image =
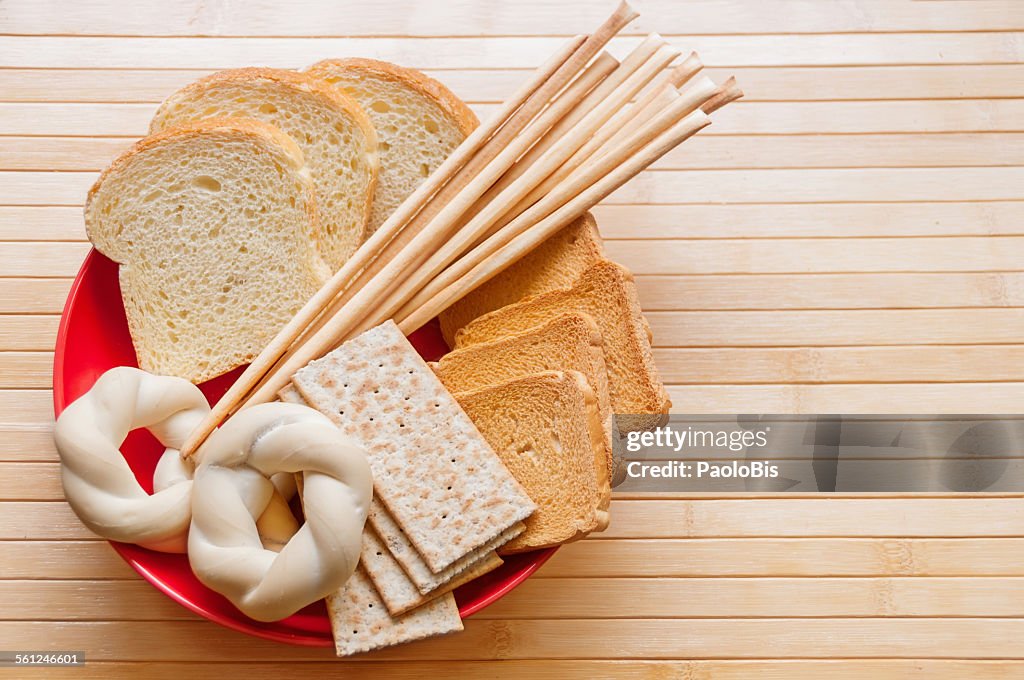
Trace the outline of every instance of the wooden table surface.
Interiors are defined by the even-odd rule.
[[[214,69],[252,65],[299,67],[322,58],[353,55],[378,57],[427,70],[487,115],[565,36],[592,29],[612,8],[610,0],[417,2],[169,0],[0,0],[0,541],[0,649],[85,649],[86,668],[15,673],[20,677],[300,678],[334,671],[382,678],[499,677],[860,678],[864,677],[999,678],[1024,676],[1024,501],[1019,497],[615,497],[610,531],[564,549],[520,589],[466,622],[466,632],[339,663],[327,649],[294,648],[250,638],[197,618],[150,587],[81,526],[62,498],[51,434],[51,351],[64,297],[87,248],[80,208],[97,171],[144,131],[157,102],[177,87]],[[612,49],[620,55],[647,31],[658,30],[681,49],[697,49],[716,78],[735,72],[748,96],[716,116],[714,125],[606,201],[597,211],[610,256],[634,269],[676,409],[688,412],[1019,412],[1024,401],[1024,7],[1019,0],[646,0],[641,18]]]

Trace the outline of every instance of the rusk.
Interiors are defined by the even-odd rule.
[[[620,430],[647,427],[662,420],[661,414],[667,414],[672,402],[659,376],[652,357],[650,328],[642,315],[631,272],[620,265],[606,260],[593,265],[582,274],[572,288],[556,290],[531,297],[478,318],[456,333],[456,347],[461,348],[529,330],[569,311],[583,312],[593,317],[601,331],[605,362],[608,370],[611,405],[614,413],[621,416],[640,415],[640,418],[620,418],[617,424]]]
[[[501,554],[528,551],[579,539],[591,532],[604,530],[609,523],[610,484],[606,459],[601,445],[604,435],[595,397],[582,373],[575,371],[547,371],[511,380],[489,387],[456,394],[457,399],[512,473],[539,507],[526,521],[526,531],[502,547]]]
[[[469,391],[546,370],[575,370],[582,373],[595,394],[605,435],[601,442],[611,478],[615,476],[611,441],[612,423],[607,370],[605,365],[601,335],[596,323],[590,315],[580,312],[572,312],[557,316],[535,328],[519,333],[450,352],[432,366],[447,388],[453,392]]]
[[[442,334],[450,347],[455,347],[455,335],[458,330],[480,316],[530,296],[561,288],[569,288],[584,270],[604,258],[603,244],[593,214],[587,213],[562,229],[520,260],[460,299],[439,315]]]

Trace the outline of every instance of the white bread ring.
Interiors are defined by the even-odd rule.
[[[66,498],[74,511],[88,528],[107,539],[133,543],[164,552],[184,552],[191,514],[191,471],[181,459],[177,451],[210,409],[206,399],[197,387],[182,378],[158,376],[130,367],[118,367],[105,372],[87,393],[67,407],[58,418],[55,429],[55,441],[61,459],[62,480]],[[166,449],[155,470],[153,496],[142,489],[119,449],[128,433],[137,428],[148,428]]]
[[[372,477],[365,453],[340,432],[326,416],[306,406],[287,403],[268,403],[241,410],[210,436],[198,452],[199,463],[194,478],[192,521],[187,550],[193,571],[202,583],[226,596],[246,615],[259,621],[274,621],[285,617],[339,589],[349,579],[359,560],[363,528],[372,494]],[[271,476],[279,472],[303,473],[303,504],[307,521],[278,553],[264,548],[253,520],[264,510],[272,494]]]
[[[132,367],[118,367],[105,372],[89,391],[62,411],[55,428],[55,440],[62,464],[62,478],[66,499],[86,526],[105,539],[134,543],[163,552],[185,553],[191,516],[192,463],[181,459],[178,449],[211,408],[199,388],[183,378],[153,375]],[[166,448],[155,469],[153,479],[154,495],[146,493],[118,449],[130,430],[147,427]],[[283,545],[299,527],[286,502],[295,492],[293,475],[278,475],[273,481],[277,490],[258,524],[261,536],[269,546]]]

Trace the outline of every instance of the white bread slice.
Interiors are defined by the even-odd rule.
[[[480,316],[530,296],[561,288],[570,288],[584,270],[604,258],[603,244],[594,218],[589,212],[562,229],[503,272],[472,291],[439,315],[441,331],[450,348],[455,346],[455,335],[458,330]]]
[[[376,133],[366,115],[356,102],[332,86],[308,75],[280,69],[245,68],[219,72],[189,84],[166,99],[155,114],[150,127],[151,133],[199,120],[222,117],[251,117],[270,123],[289,135],[301,150],[314,181],[322,231],[320,242],[322,256],[332,270],[339,268],[363,241],[366,236],[379,164]]]
[[[612,408],[619,416],[644,414],[659,415],[668,413],[671,403],[667,392],[659,377],[652,357],[650,329],[642,315],[631,272],[620,265],[606,260],[594,264],[582,274],[571,289],[560,289],[527,298],[476,319],[456,333],[456,348],[466,347],[530,329],[566,312],[575,311],[589,314],[596,322],[601,331]],[[646,427],[661,421],[661,417],[629,419],[619,417],[618,430],[628,430]]]
[[[308,68],[307,72],[334,85],[359,102],[377,130],[381,164],[369,232],[375,231],[427,176],[431,174],[480,122],[468,106],[442,84],[418,71],[373,59],[350,58],[321,61]]]
[[[604,359],[601,334],[596,323],[590,315],[580,312],[570,312],[558,316],[532,329],[487,342],[480,343],[448,353],[432,366],[444,385],[452,392],[462,392],[489,386],[512,379],[548,370],[574,370],[582,373],[595,394],[605,435],[600,444],[607,463],[610,477],[614,478],[615,464],[612,451],[612,415],[609,396],[608,377]]]
[[[526,376],[474,391],[456,393],[455,397],[477,427],[539,508],[525,521],[527,529],[500,549],[499,553],[512,553],[538,549],[579,539],[591,532],[604,530],[609,523],[610,486],[606,461],[601,444],[604,434],[595,396],[582,373],[575,371],[547,371]]]
[[[84,212],[87,235],[100,252],[120,263],[119,277],[128,323],[141,369],[202,382],[250,361],[320,286],[328,272],[317,250],[315,237],[319,230],[313,186],[298,147],[278,129],[254,119],[217,119],[177,128],[144,138],[114,161],[91,188]]]

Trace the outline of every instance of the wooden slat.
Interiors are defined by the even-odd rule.
[[[938,384],[873,383],[867,384],[815,385],[719,385],[669,386],[668,390],[673,403],[672,411],[676,413],[716,414],[727,413],[846,413],[856,414],[921,412],[946,414],[971,413],[1013,413],[1019,411],[1024,398],[1024,383],[961,383]]]
[[[810,499],[707,500],[703,501],[613,501],[611,510],[614,520],[608,530],[595,536],[595,540],[618,538],[757,537],[833,536],[852,537],[870,536],[885,537],[908,537],[1024,536],[1024,504],[1017,498],[883,499],[855,499],[822,497]],[[38,504],[42,509],[52,504]]]
[[[1024,339],[1024,309],[1007,309],[788,311],[710,312],[652,312],[648,314],[656,346],[699,347],[743,346],[802,346],[1015,343]]]
[[[1021,616],[1024,611],[1020,596],[1024,594],[1023,578],[748,578],[637,579],[539,578],[529,580],[507,597],[475,616],[481,619],[535,618],[539,611],[549,618],[608,618],[841,617],[868,616],[921,617]],[[62,582],[60,592],[71,591],[68,600],[76,595],[93,600],[81,581],[65,588]],[[21,594],[22,600],[49,600],[43,596],[33,598]],[[81,616],[88,616],[88,609],[82,605]],[[111,584],[112,591],[123,584]]]
[[[764,275],[751,274],[704,276],[636,276],[642,306],[647,311],[701,310],[849,309],[981,307],[1024,307],[1024,272],[977,273],[945,273],[911,273]],[[70,279],[0,278],[0,314],[56,314],[61,312],[70,286]]]
[[[139,576],[113,550],[106,542],[91,540],[73,541],[12,541],[3,543],[4,560],[0,560],[0,579],[127,579],[136,580]]]
[[[48,351],[53,349],[57,330],[59,323],[59,316],[53,315],[0,315],[0,347],[14,351]],[[0,413],[0,421],[4,417]]]
[[[539,572],[536,578],[707,577],[718,576],[751,577],[992,576],[1020,576],[1024,555],[1024,538],[906,539],[822,538],[731,539],[587,540],[561,548]],[[3,542],[4,560],[0,560],[0,579],[129,579],[138,578],[105,542],[98,540],[39,540]]]
[[[826,236],[835,237],[1018,234],[1024,233],[1024,201],[992,202],[945,202],[847,203],[806,205],[794,204],[740,205],[636,206],[600,204],[595,211],[603,237],[635,239]]]
[[[52,352],[0,352],[0,388],[48,388],[52,383],[52,374],[53,356]]]
[[[932,382],[936,383],[1001,381],[1024,382],[1024,344],[995,347],[989,346],[942,347],[936,346],[798,348],[760,348],[656,349],[655,362],[664,381],[678,384],[749,384],[816,383],[823,384],[887,382]]]
[[[642,306],[647,311],[698,310],[848,309],[974,307],[1009,307],[1024,306],[1024,274],[1013,272],[996,273],[903,273],[776,275],[664,276],[637,276],[636,281]]]
[[[1004,271],[1019,269],[1024,261],[1024,237],[988,237],[974,238],[889,238],[781,240],[665,240],[613,241],[606,244],[608,255],[637,274],[646,274],[829,273],[861,272]],[[67,258],[73,262],[81,258],[69,253]],[[39,244],[48,250],[55,250],[51,245]],[[25,249],[26,259],[31,259],[29,249]]]
[[[82,241],[86,240],[82,207],[85,199],[83,195],[79,205],[74,206],[41,208],[37,207],[13,206],[0,207],[0,240],[6,241],[37,240],[75,240]]]
[[[607,254],[639,275],[767,273],[776,274],[867,272],[954,272],[1005,271],[1019,269],[1024,261],[1024,236],[1007,237],[947,238],[798,239],[776,240],[669,240],[611,241],[606,244]],[[90,247],[85,242],[0,242],[0,277],[32,276],[44,271],[50,276],[60,278],[74,277]]]
[[[371,653],[353,660],[418,659],[446,660],[550,658],[575,659],[585,650],[588,658],[764,658],[890,657],[895,658],[1021,658],[1024,654],[1024,619],[896,619],[744,619],[722,620],[696,619],[634,619],[626,626],[616,620],[532,620],[498,621],[468,620],[464,632]],[[92,660],[205,661],[244,659],[285,662],[294,660],[330,658],[331,650],[294,647],[241,635],[205,621],[183,622],[1,622],[0,635],[13,648],[28,648],[37,640],[59,640],[64,649],[89,649]]]
[[[823,237],[993,235],[1024,235],[1024,201],[984,202],[943,202],[926,203],[846,203],[824,204],[698,205],[655,206],[651,205],[600,205],[595,210],[602,233],[606,239],[740,238],[819,236]],[[85,240],[81,204],[85,196],[78,196],[79,204],[72,206],[0,206],[0,240]]]
[[[701,132],[701,136],[768,134],[803,135],[885,133],[890,134],[1019,132],[1024,130],[1024,99],[963,100],[871,101],[740,102],[715,114],[713,125]],[[4,135],[141,137],[148,131],[149,121],[157,106],[149,103],[44,103],[8,102],[0,104],[0,130]],[[477,104],[472,107],[483,120],[495,109],[495,104]]]
[[[561,548],[538,574],[551,578],[598,577],[684,577],[717,576],[753,577],[772,576],[810,577],[835,576],[1019,576],[1024,555],[1024,539],[1014,538],[984,539],[775,539],[748,538],[744,539],[714,539],[602,541],[587,540]]]
[[[388,60],[421,69],[512,68],[535,68],[541,56],[555,52],[564,37],[362,38],[209,38],[199,41],[187,38],[30,36],[0,38],[0,66],[32,67],[209,69],[261,65],[296,69],[328,57],[360,56]],[[804,35],[782,34],[750,36],[721,35],[688,37],[676,41],[681,48],[697,50],[707,64],[717,67],[735,66],[856,65],[1019,63],[1022,55],[1021,32],[1009,31],[996,33],[932,33]],[[617,39],[615,53],[623,53],[639,43],[640,37]],[[592,26],[580,24],[584,32]]]
[[[1003,98],[1024,96],[1024,64],[946,65],[925,66],[891,66],[756,68],[708,68],[705,72],[717,82],[733,75],[742,83],[745,101],[956,99]],[[183,70],[134,68],[102,70],[70,68],[37,69],[0,68],[0,102],[137,102],[158,103],[175,90],[213,71],[206,69]],[[475,103],[497,103],[509,97],[528,75],[528,69],[501,69],[427,70],[427,74],[440,80],[464,100]],[[686,38],[672,40],[682,45]]]
[[[1021,616],[1024,612],[1024,578],[824,578],[811,580],[798,578],[632,578],[610,579],[586,578],[532,578],[503,599],[474,616],[473,620],[550,618],[589,619],[767,617],[984,617]],[[124,620],[149,621],[196,620],[196,616],[142,580],[60,580],[0,580],[0,595],[5,603],[0,620],[74,621],[79,620]]]
[[[526,0],[513,6],[486,6],[463,3],[435,6],[428,11],[412,0],[389,3],[387,11],[364,5],[336,7],[309,0],[300,0],[285,7],[273,2],[251,2],[246,12],[225,12],[222,6],[193,0],[165,4],[154,0],[134,3],[130,10],[111,0],[70,7],[53,1],[8,0],[0,17],[0,32],[19,34],[175,35],[431,35],[476,34],[480,26],[495,34],[535,35],[540,27],[547,32],[561,31],[571,26],[589,27],[603,19],[606,8],[583,3],[549,3],[542,0]],[[915,30],[971,30],[1024,28],[1024,14],[1013,0],[953,1],[930,7],[921,3],[894,3],[881,0],[835,2],[825,13],[813,2],[794,0],[747,3],[740,0],[696,0],[683,5],[667,0],[650,0],[644,4],[644,14],[628,31],[696,34],[707,33],[798,33]]]
[[[0,278],[0,314],[21,313],[58,313],[62,310],[71,282],[66,279],[14,278]]]
[[[642,173],[608,198],[607,203],[651,203],[655,204],[730,203],[845,202],[867,201],[1012,200],[1020,197],[1019,187],[1024,180],[1024,167],[1007,168],[934,168],[864,169],[666,171]]]
[[[1024,166],[1002,168],[812,169],[660,171],[642,173],[609,197],[608,204],[628,204],[785,203],[909,201],[994,201],[1019,199],[1019,186],[1024,182]],[[77,206],[82,204],[87,191],[96,178],[93,172],[0,172],[0,205],[54,205]]]
[[[836,167],[935,167],[1024,165],[1024,133],[934,134],[911,134],[831,136],[817,135],[699,135],[670,153],[652,167],[656,169],[727,169]],[[79,137],[0,137],[0,170],[102,170],[118,154],[130,146],[131,140],[119,137],[107,138]]]
[[[0,277],[37,276],[43,275],[58,278],[75,277],[85,257],[91,246],[84,242],[54,242],[44,243],[22,242],[0,242]]]
[[[653,678],[682,678],[728,680],[745,680],[754,677],[770,680],[861,680],[872,677],[926,678],[930,680],[1003,680],[1022,672],[1024,663],[1012,660],[973,660],[897,659],[875,660],[848,659],[838,660],[741,660],[596,661],[570,660],[503,660],[499,663],[462,661],[426,661],[354,662],[339,661],[288,663],[288,678],[321,678],[327,674],[347,676],[359,673],[370,673],[379,680],[418,680],[425,677],[486,677],[495,680],[519,680],[526,677],[538,680],[564,680],[614,677],[626,680],[649,680]],[[133,662],[90,662],[84,667],[46,669],[50,677],[82,680],[126,678],[132,680],[143,675],[154,680],[177,680],[184,676],[194,680],[222,680],[226,672],[224,664],[164,662],[160,664]],[[231,672],[253,680],[277,680],[283,671],[276,664],[231,662]]]
[[[612,501],[614,521],[607,531],[590,540],[625,538],[804,537],[921,537],[1024,536],[1024,507],[1019,498],[949,498],[859,499],[822,497],[811,499],[676,500],[666,501],[644,500]],[[8,501],[0,505],[0,540],[24,538],[86,540],[94,536],[81,523],[66,503],[58,501]]]
[[[34,501],[39,500],[59,500],[64,498],[60,475],[60,467],[59,463],[17,462],[0,462],[0,500]]]
[[[46,389],[0,390],[0,421],[10,430],[20,429],[34,431],[52,424],[52,392]]]
[[[0,461],[33,462],[55,462],[59,459],[53,442],[52,428],[50,424],[41,422],[30,426],[8,425],[0,426]],[[45,408],[41,406],[35,415],[41,419],[46,417]]]

